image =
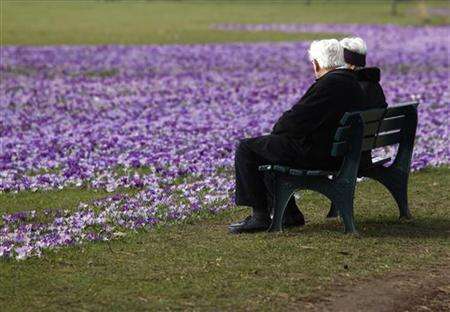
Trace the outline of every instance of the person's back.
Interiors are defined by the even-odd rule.
[[[354,70],[359,83],[364,93],[363,110],[384,108],[388,107],[383,90],[380,84],[380,69],[375,67],[366,68],[366,60],[367,48],[366,44],[362,38],[354,37],[356,38],[343,38],[340,42],[343,48],[344,58],[348,68]],[[370,150],[369,152],[363,152],[361,156],[360,168],[366,168],[372,164],[372,158]]]
[[[318,79],[308,90],[298,103],[282,115],[273,128],[272,134],[281,135],[290,139],[302,152],[302,166],[321,168],[329,168],[336,167],[340,164],[340,160],[331,156],[330,152],[335,132],[343,115],[347,112],[360,110],[364,109],[364,94],[356,78],[355,72],[347,69],[336,69],[327,73]]]
[[[384,108],[388,106],[386,102],[385,96],[382,88],[380,84],[380,69],[375,67],[369,68],[361,68],[355,70],[356,75],[365,95],[365,101],[364,105],[365,109]]]

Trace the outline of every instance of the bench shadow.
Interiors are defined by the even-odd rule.
[[[356,222],[356,227],[359,234],[363,237],[376,237],[380,238],[385,237],[416,238],[433,238],[450,239],[450,219],[438,218],[429,217],[431,218],[424,218],[407,220],[389,219],[384,220],[376,219],[364,219]],[[286,229],[285,233],[289,235],[304,235],[326,231],[344,234],[344,226],[337,218],[330,220],[324,220],[323,223],[307,223],[303,228]]]

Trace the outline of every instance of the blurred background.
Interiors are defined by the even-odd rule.
[[[45,0],[19,1],[1,0],[2,21],[1,26],[1,43],[5,45],[27,44],[31,45],[76,44],[153,44],[225,42],[302,40],[323,37],[319,34],[304,33],[296,34],[269,32],[233,32],[214,29],[213,25],[217,23],[384,23],[425,25],[449,24],[450,1],[408,1],[404,0],[372,1],[293,0],[289,1],[123,1],[115,0],[103,1]]]

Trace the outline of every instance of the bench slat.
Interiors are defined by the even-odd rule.
[[[375,166],[380,166],[387,163],[391,160],[391,157],[376,157],[372,159],[372,167]]]
[[[372,110],[363,111],[359,112],[362,118],[364,123],[366,123],[380,120],[382,118],[386,111],[386,109],[370,109]],[[343,118],[341,119],[341,123],[342,125],[346,125],[349,117],[354,113],[350,112],[345,114]]]
[[[299,176],[327,176],[334,175],[337,173],[334,171],[314,170],[293,169],[290,169],[289,172],[290,175]]]
[[[381,123],[379,133],[395,130],[400,130],[403,128],[405,120],[405,116],[404,115],[402,116],[392,117],[384,119]]]
[[[385,117],[392,117],[402,115],[404,115],[411,110],[411,106],[415,107],[419,106],[417,102],[410,102],[408,103],[404,103],[401,105],[397,106],[389,107],[386,113]]]
[[[276,171],[284,173],[288,173],[290,169],[290,167],[278,165],[262,165],[258,167],[259,172],[260,171]]]
[[[378,131],[380,133],[395,130],[401,130],[404,124],[405,116],[403,115],[400,116],[392,117],[383,119],[381,122],[373,122],[366,125],[365,126],[364,131],[364,135],[365,137],[372,136],[376,135]]]
[[[372,137],[376,135],[377,131],[380,133],[395,130],[401,129],[404,125],[405,115],[400,116],[392,117],[381,120],[381,126],[379,121],[371,122],[366,124],[364,130],[364,137]],[[335,141],[346,141],[349,137],[351,130],[350,126],[342,126],[337,129],[335,136]]]
[[[373,110],[369,110],[361,112],[361,116],[365,124],[371,122],[377,121],[381,119],[382,119],[386,112],[386,109],[371,109]]]
[[[400,105],[387,108],[388,109],[372,109],[364,111],[359,112],[362,118],[364,123],[368,123],[377,121],[383,118],[394,117],[404,115],[408,112],[410,112],[411,106],[416,107],[418,106],[418,102],[405,102]],[[347,112],[341,120],[341,125],[346,125],[348,118],[355,112]]]
[[[374,121],[376,122],[372,122],[365,124],[364,129],[364,137],[369,136],[373,136],[377,132],[380,127],[380,121]]]
[[[277,165],[263,165],[258,167],[259,172],[260,171],[274,171],[291,175],[300,176],[327,176],[334,175],[337,173],[334,171],[317,170],[297,169],[291,169],[291,168],[287,166]]]
[[[362,147],[361,151],[367,151],[376,148],[391,145],[398,143],[399,143],[401,137],[401,133],[402,132],[398,131],[393,133],[389,133],[373,137],[366,138],[363,140]]]

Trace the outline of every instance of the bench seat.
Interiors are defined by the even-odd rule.
[[[333,177],[337,175],[338,171],[320,170],[303,169],[297,168],[292,168],[287,166],[277,165],[262,165],[258,167],[259,171],[273,172],[277,172],[290,175],[297,176],[321,176],[328,177],[332,176]],[[359,172],[358,176],[362,176],[364,171],[370,169],[374,168],[378,166],[381,166],[387,163],[391,160],[391,157],[378,157],[372,159],[372,163],[369,167],[365,168],[360,172]]]

